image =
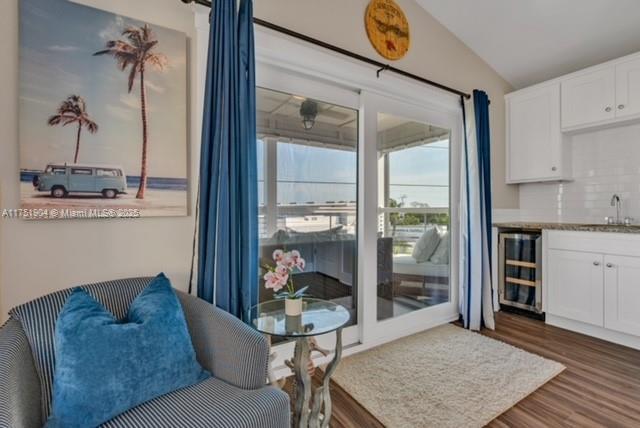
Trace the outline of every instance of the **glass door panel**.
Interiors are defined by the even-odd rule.
[[[503,242],[502,246],[504,253],[504,263],[500,270],[504,273],[504,286],[503,299],[519,307],[536,307],[536,304],[539,299],[540,265],[541,250],[539,244],[540,235],[534,234],[503,234],[502,237]]]
[[[384,113],[377,114],[378,194],[377,285],[377,317],[378,321],[400,316],[450,301],[450,255],[451,251],[450,194],[450,148],[451,130]]]
[[[257,94],[257,110],[259,195],[260,257],[260,302],[274,299],[274,290],[265,287],[264,275],[268,266],[274,266],[273,253],[277,250],[289,251],[297,250],[306,261],[305,270],[293,272],[293,281],[296,288],[308,287],[307,293],[312,297],[334,301],[346,307],[351,313],[351,324],[357,324],[357,212],[358,188],[357,184],[358,110],[298,95],[258,87]]]

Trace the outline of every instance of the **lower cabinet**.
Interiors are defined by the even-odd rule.
[[[548,289],[548,297],[547,311],[551,314],[602,327],[604,326],[603,283],[603,255],[583,252],[550,249],[548,253],[547,261],[548,265],[547,271],[548,277],[546,282]]]
[[[566,242],[567,249],[560,249],[559,239],[552,239],[555,248],[548,248],[546,255],[546,278],[543,286],[547,288],[547,314],[595,326],[606,330],[640,337],[640,254],[630,242],[625,242],[627,249],[633,248],[633,256],[597,252],[599,242],[591,239],[584,240],[572,234]],[[616,249],[612,247],[604,248],[613,241],[603,239],[603,250],[614,252],[623,252],[625,248]],[[585,252],[578,250],[582,244],[587,247]]]
[[[640,336],[640,257],[614,256],[606,255],[605,259],[604,278],[604,327],[613,330],[633,335]]]

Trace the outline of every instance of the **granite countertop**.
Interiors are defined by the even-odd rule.
[[[525,222],[497,222],[492,225],[499,228],[525,229],[536,230],[557,230],[574,231],[597,232],[624,233],[640,233],[640,225],[632,225],[628,226],[622,225],[592,224],[573,223]]]

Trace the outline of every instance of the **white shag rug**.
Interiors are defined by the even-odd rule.
[[[453,325],[448,324],[389,343],[348,357],[341,361],[332,379],[388,428],[414,427],[463,428],[482,427],[557,375],[565,369],[562,364],[543,358],[507,344]]]

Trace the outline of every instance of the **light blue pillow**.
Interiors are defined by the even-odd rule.
[[[175,390],[195,384],[211,376],[198,364],[180,302],[164,274],[158,274],[131,304],[126,320],[119,321],[83,289],[75,289],[67,300],[57,320],[55,332],[55,363],[52,408],[52,412],[46,424],[46,428],[81,428],[96,427],[123,412],[142,403]]]
[[[411,256],[416,260],[417,263],[427,262],[438,246],[440,241],[440,236],[436,227],[428,227],[416,243]]]

